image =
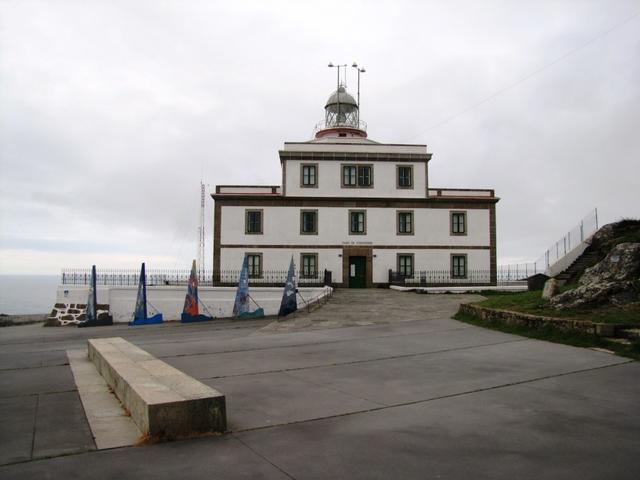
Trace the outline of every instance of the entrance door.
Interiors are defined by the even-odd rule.
[[[349,256],[349,288],[366,288],[366,256]]]

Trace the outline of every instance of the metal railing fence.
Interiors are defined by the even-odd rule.
[[[411,274],[407,275],[400,272],[389,270],[389,283],[393,285],[408,286],[488,286],[493,285],[491,271],[490,269],[467,269],[465,277],[458,277],[453,275],[451,269],[415,269]],[[496,280],[498,285],[526,284],[526,277],[522,276],[514,271],[502,271],[498,270]]]
[[[187,286],[191,273],[189,269],[146,269],[147,286]],[[98,269],[96,275],[96,284],[106,286],[138,286],[141,271],[133,269]],[[234,286],[238,284],[241,270],[202,270],[197,273],[199,286]],[[259,276],[249,278],[249,286],[284,286],[289,270],[263,270]],[[83,268],[75,269],[67,268],[62,270],[60,282],[64,285],[88,285],[90,281],[91,270]],[[301,276],[298,271],[296,281],[298,286],[320,286],[324,284],[325,270],[318,270],[312,275]]]
[[[561,238],[553,244],[539,257],[533,262],[514,264],[498,265],[498,271],[506,271],[509,276],[513,271],[517,277],[521,272],[525,272],[525,278],[538,273],[547,273],[550,267],[560,260],[596,232],[599,229],[597,208],[595,208],[584,217],[569,231]]]
[[[549,267],[561,259],[565,256],[581,243],[598,230],[598,215],[597,208],[594,209],[581,219],[577,225],[576,225],[561,238],[553,244],[533,263],[544,272],[549,269]]]

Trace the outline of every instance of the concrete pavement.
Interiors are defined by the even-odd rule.
[[[449,319],[459,303],[474,297],[459,295],[422,295],[384,290],[338,291],[328,306],[274,326],[269,320],[188,325],[172,324],[132,328],[123,326],[90,329],[46,328],[33,325],[0,330],[0,472],[2,478],[300,478],[637,478],[640,474],[640,395],[640,364],[604,353],[538,341],[478,328]],[[137,447],[96,450],[66,359],[65,350],[80,347],[92,336],[121,336],[226,395],[230,433],[221,436]]]

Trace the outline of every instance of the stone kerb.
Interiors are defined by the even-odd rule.
[[[461,304],[458,312],[469,314],[489,323],[496,323],[508,325],[516,325],[525,326],[529,328],[541,328],[549,326],[559,330],[568,331],[576,331],[606,337],[611,337],[616,335],[616,324],[609,324],[597,323],[589,321],[540,316],[518,312],[488,308],[473,304]]]
[[[144,435],[164,439],[183,437],[212,432],[224,432],[226,428],[226,413],[225,396],[151,355],[147,352],[119,337],[88,340],[88,355],[92,362],[127,410]]]

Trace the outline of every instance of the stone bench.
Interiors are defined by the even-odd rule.
[[[120,337],[88,340],[88,355],[92,362],[127,410],[143,434],[147,436],[170,439],[211,432],[224,432],[226,428],[226,417],[225,396],[162,361]]]

